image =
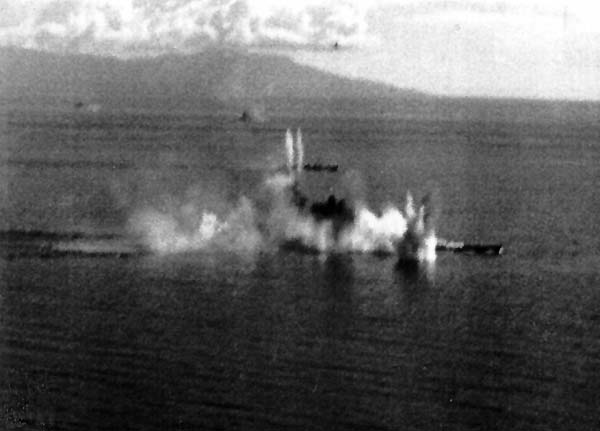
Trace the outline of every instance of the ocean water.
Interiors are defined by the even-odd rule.
[[[600,163],[600,123],[568,121],[397,119],[325,119],[283,118],[247,125],[232,118],[183,115],[63,112],[3,108],[0,129],[0,426],[7,429],[110,430],[291,429],[488,430],[597,430],[600,425]],[[429,194],[438,209],[437,236],[450,240],[504,244],[505,254],[497,258],[439,252],[434,261],[412,266],[400,265],[394,255],[337,251],[318,253],[279,247],[267,184],[286,162],[285,129],[302,129],[306,163],[339,163],[339,173],[302,174],[301,187],[312,199],[324,199],[331,193],[362,204],[377,218],[389,207],[403,208],[408,191],[417,201]]]

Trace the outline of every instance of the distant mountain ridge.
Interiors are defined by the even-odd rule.
[[[173,54],[150,58],[123,59],[76,54],[58,54],[11,47],[0,47],[0,107],[25,107],[80,110],[89,112],[129,110],[134,112],[147,111],[165,113],[220,114],[233,115],[250,121],[268,119],[272,117],[346,117],[359,118],[380,117],[453,121],[474,120],[488,123],[565,122],[598,124],[600,103],[533,100],[441,97],[365,80],[345,78],[296,63],[287,57],[229,50],[212,50],[192,55]]]
[[[151,58],[122,59],[74,54],[59,54],[15,48],[0,48],[0,98],[46,104],[65,104],[90,103],[113,108],[162,110],[205,111],[236,109],[257,105],[285,107],[299,100],[316,100],[321,109],[333,109],[326,101],[331,101],[339,107],[340,101],[386,99],[406,99],[423,97],[420,93],[370,81],[346,78],[298,64],[286,57],[281,56],[213,50],[192,55],[167,55]]]

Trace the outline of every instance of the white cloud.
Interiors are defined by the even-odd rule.
[[[358,0],[329,2],[309,0],[282,6],[281,2],[266,0],[261,1],[241,0],[194,0],[180,1],[138,0],[22,0],[18,1],[0,0],[0,5],[4,18],[0,19],[0,44],[52,50],[115,54],[119,55],[171,51],[198,51],[212,44],[311,49],[325,48],[336,42],[349,46],[357,46],[369,41],[366,23],[366,10]]]
[[[497,34],[503,33],[502,25],[508,26],[504,33],[512,37],[514,28],[523,29],[532,25],[552,38],[558,28],[575,34],[600,32],[596,22],[600,12],[600,3],[594,1],[574,0],[489,0],[296,0],[292,2],[275,0],[0,0],[0,45],[13,45],[63,51],[73,51],[122,55],[156,53],[175,50],[184,52],[197,51],[213,44],[279,48],[296,48],[309,50],[329,48],[336,42],[345,47],[374,47],[384,41],[376,23],[368,19],[375,14],[385,14],[402,22],[409,21],[429,26],[442,26],[450,22],[462,26],[491,26]]]
[[[339,74],[376,80],[438,94],[454,95],[584,99],[600,100],[600,27],[595,23],[600,15],[600,2],[591,1],[471,0],[383,0],[370,2],[368,15],[369,34],[386,43],[371,49],[333,55],[301,52],[294,55],[295,60]]]
[[[152,55],[168,52],[197,52],[214,45],[272,49],[290,52],[299,61],[340,74],[377,80],[443,94],[492,95],[589,98],[600,99],[600,27],[597,23],[600,12],[600,2],[593,0],[216,0],[0,0],[0,44],[67,52],[80,52],[123,56]],[[331,48],[335,42],[353,51],[341,50],[333,55]]]
[[[539,21],[550,22],[558,22],[565,26],[569,26],[571,31],[599,33],[598,18],[600,14],[600,2],[593,0],[417,0],[384,0],[378,5],[389,13],[400,19],[411,19],[429,23],[442,22],[461,22],[485,24],[491,21],[497,21],[528,24]]]

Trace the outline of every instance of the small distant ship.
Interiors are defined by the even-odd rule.
[[[336,164],[321,164],[315,163],[317,164],[305,164],[302,168],[306,171],[312,171],[319,172],[323,171],[328,172],[337,172],[338,170],[338,165]]]
[[[456,253],[460,253],[494,256],[504,254],[504,249],[502,244],[465,244],[464,242],[446,241],[438,239],[436,246],[436,251],[448,251]]]
[[[239,121],[243,122],[248,123],[252,121],[252,116],[247,112],[249,111],[244,110],[239,118]]]
[[[245,123],[251,123],[253,124],[258,123],[262,123],[266,120],[266,115],[265,108],[259,104],[254,106],[245,108],[237,119],[237,121]]]
[[[296,171],[298,172],[302,171],[319,172],[337,172],[339,168],[338,164],[306,163],[304,163],[304,146],[302,140],[302,136],[301,129],[297,129],[295,141],[291,129],[287,129],[285,139],[285,143],[288,161],[287,162],[287,167],[290,172]]]
[[[97,113],[101,110],[101,105],[97,103],[93,103],[87,104],[81,101],[78,101],[73,104],[73,108],[79,111],[85,111],[93,113]]]

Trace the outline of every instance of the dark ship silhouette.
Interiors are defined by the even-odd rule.
[[[353,223],[356,218],[355,208],[347,203],[345,199],[338,199],[335,195],[331,194],[325,201],[316,201],[309,203],[309,198],[299,190],[298,182],[294,182],[292,189],[292,203],[301,213],[310,215],[317,222],[328,221],[332,222],[334,237],[337,241],[339,234],[344,227]]]
[[[313,171],[318,172],[322,171],[329,172],[337,172],[338,170],[338,165],[336,164],[320,164],[316,163],[314,164],[305,164],[302,168],[306,171]]]
[[[250,122],[253,120],[252,116],[247,112],[249,111],[244,110],[242,114],[239,118],[239,121],[246,123]]]

